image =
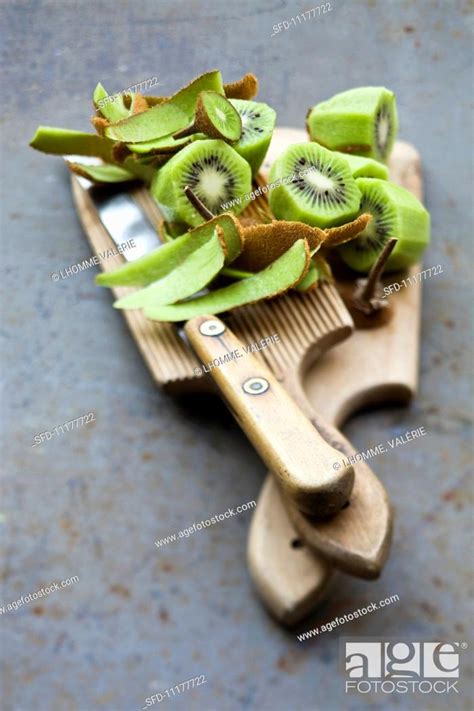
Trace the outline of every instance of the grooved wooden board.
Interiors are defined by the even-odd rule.
[[[390,322],[376,329],[365,330],[357,329],[349,340],[324,353],[302,376],[302,389],[309,404],[337,428],[356,410],[368,404],[391,402],[406,402],[415,394],[417,384],[421,302],[421,284],[417,284],[392,295],[393,316]],[[308,518],[298,515],[290,522],[281,494],[270,474],[265,481],[249,531],[247,554],[250,572],[259,593],[266,606],[281,623],[289,625],[297,623],[311,611],[327,594],[333,571],[327,563],[335,557],[321,537],[327,524],[312,526]],[[390,163],[391,179],[412,191],[419,199],[423,198],[420,158],[413,146],[399,141],[395,146]],[[280,150],[282,140],[287,144],[305,140],[305,133],[292,129],[284,129],[277,147],[271,145],[264,168],[268,169]],[[397,275],[386,279],[387,284],[397,281]],[[420,266],[414,266],[408,273],[416,273]]]

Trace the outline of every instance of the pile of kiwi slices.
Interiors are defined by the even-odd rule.
[[[271,141],[277,114],[268,104],[254,100],[258,92],[258,79],[251,73],[230,84],[224,84],[220,71],[209,71],[168,97],[121,93],[108,102],[108,93],[100,83],[93,92],[95,134],[40,126],[30,145],[49,154],[94,156],[102,161],[97,165],[69,163],[70,170],[98,183],[113,183],[140,180],[148,187],[162,214],[161,247],[138,260],[97,277],[98,284],[110,287],[122,285],[140,287],[137,291],[115,303],[116,308],[140,308],[152,320],[179,321],[204,313],[218,313],[295,289],[304,292],[332,279],[330,264],[335,254],[357,275],[376,269],[383,255],[385,271],[403,270],[419,260],[430,239],[429,213],[411,193],[390,182],[386,164],[396,138],[398,123],[395,95],[384,87],[363,87],[345,91],[312,107],[305,118],[310,141],[289,146],[275,159],[266,186],[258,174]],[[240,213],[258,196],[259,220]]]

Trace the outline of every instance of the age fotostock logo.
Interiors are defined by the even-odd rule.
[[[438,694],[459,693],[457,686],[459,677],[460,653],[468,645],[458,642],[408,642],[394,639],[382,641],[359,640],[343,640],[344,650],[344,666],[346,674],[345,692],[356,691],[363,694],[370,693],[434,693]]]

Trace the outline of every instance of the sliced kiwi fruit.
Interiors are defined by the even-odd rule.
[[[332,150],[374,158],[385,162],[389,156],[397,133],[398,123],[395,94],[384,87],[361,87],[337,94],[327,101],[318,104],[308,111],[306,122],[308,131],[311,139]]]
[[[354,178],[362,177],[377,178],[384,180],[389,180],[389,172],[387,166],[379,161],[374,159],[346,153],[339,152],[335,152],[336,154],[345,159],[348,163]]]
[[[309,225],[323,228],[341,225],[353,219],[358,214],[360,203],[360,193],[353,178],[347,161],[316,143],[308,142],[289,146],[274,162],[269,175],[269,183],[276,183],[269,192],[269,205],[275,217],[289,221],[300,221]]]
[[[178,139],[197,133],[203,133],[211,138],[220,139],[230,142],[237,142],[241,136],[242,130],[242,123],[239,113],[225,97],[217,92],[211,91],[204,91],[199,94],[196,102],[195,117],[193,123],[189,126],[175,133],[173,138]]]
[[[239,197],[241,201],[231,208],[233,213],[238,214],[245,208],[250,199],[242,197],[251,192],[251,170],[247,162],[229,145],[221,140],[208,139],[194,142],[175,154],[157,173],[151,187],[151,193],[157,202],[165,220],[169,222],[184,222],[195,227],[203,222],[203,218],[187,198],[184,190],[187,185],[213,214],[219,214],[227,209],[222,205]]]
[[[361,212],[372,214],[372,219],[365,229],[353,240],[339,247],[338,251],[345,263],[353,269],[360,272],[368,272],[375,262],[389,239],[393,237],[398,240],[386,264],[385,271],[394,271],[406,268],[419,260],[430,240],[430,220],[429,213],[414,195],[407,190],[388,181],[369,178],[358,178],[356,184],[361,193]]]
[[[258,92],[258,86],[259,86],[257,77],[251,73],[246,73],[241,79],[236,82],[224,84],[224,92],[227,98],[249,100],[255,97]]]
[[[276,113],[271,107],[264,103],[249,101],[238,99],[231,99],[230,102],[238,112],[240,116],[242,124],[242,134],[239,141],[233,147],[240,155],[248,161],[252,169],[252,176],[256,175],[264,159],[273,134],[276,118]]]

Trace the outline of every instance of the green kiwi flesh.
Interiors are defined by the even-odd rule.
[[[356,183],[362,195],[360,212],[372,214],[372,220],[363,232],[354,239],[338,248],[339,253],[346,264],[356,271],[367,273],[376,261],[389,238],[393,237],[398,240],[385,268],[386,272],[401,270],[417,262],[421,257],[430,240],[430,217],[428,212],[415,196],[407,190],[388,181],[370,178],[358,178]]]
[[[276,218],[289,221],[300,221],[312,226],[323,228],[337,226],[350,221],[358,214],[361,196],[348,164],[345,159],[315,143],[308,142],[289,146],[275,161],[269,174],[269,183],[279,183],[269,191],[269,205]]]
[[[251,192],[251,172],[248,164],[230,145],[219,139],[209,139],[194,142],[175,154],[158,172],[151,186],[151,193],[158,205],[166,222],[182,222],[195,227],[204,221],[185,195],[184,188],[188,185],[212,213],[217,214],[230,210],[223,205],[237,198],[241,198],[240,202],[229,209],[235,214],[239,214],[246,206],[251,198],[241,197]]]
[[[230,103],[233,105],[240,115],[242,123],[242,134],[239,141],[232,147],[250,164],[253,177],[257,174],[267,152],[272,136],[276,119],[276,113],[271,107],[264,103],[237,99],[230,99]]]
[[[386,165],[378,161],[373,159],[347,153],[343,153],[335,151],[336,155],[346,160],[349,165],[352,175],[355,178],[363,177],[376,178],[384,180],[389,180],[389,172]]]
[[[398,123],[395,94],[383,87],[361,87],[337,94],[327,101],[318,104],[309,111],[306,123],[311,140],[333,150],[361,155],[385,162],[389,158],[398,129]]]

